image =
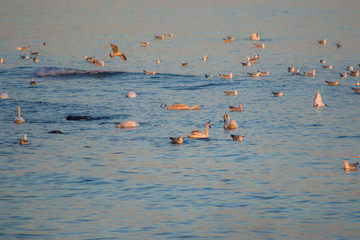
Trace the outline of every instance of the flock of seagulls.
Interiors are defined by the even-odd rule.
[[[205,126],[205,131],[199,130],[193,130],[188,136],[189,138],[194,139],[209,138],[209,128],[211,128],[211,123],[207,122]],[[160,105],[168,110],[200,110],[199,105],[189,106],[183,103],[179,103],[169,106],[162,104]],[[228,113],[224,115],[224,123],[223,128],[226,130],[233,130],[239,128],[235,119],[230,120],[230,116]],[[124,52],[120,52],[118,46],[110,44],[112,51],[109,55],[112,59],[117,56],[127,62],[127,58]],[[295,66],[288,67],[288,71],[294,75],[302,75],[308,77],[316,77],[316,70],[300,73],[300,69],[295,70]],[[340,74],[340,78],[347,78],[348,74],[350,76],[359,77],[359,68],[357,71],[350,65],[345,72]],[[115,125],[119,128],[135,128],[140,126],[140,124],[134,121],[125,121]],[[327,105],[323,103],[319,90],[318,89],[313,102],[313,106],[317,108],[327,106]],[[84,56],[84,59],[88,62],[97,66],[104,67],[104,61],[99,60],[94,57],[90,57]],[[241,62],[241,65],[245,67],[249,67],[261,57],[257,54],[252,58],[246,57],[247,62]],[[255,73],[248,72],[249,77],[269,76],[270,72],[258,71]],[[349,170],[355,170],[359,163],[351,164],[347,161],[344,161],[344,169]],[[171,143],[176,144],[182,144],[184,139],[182,135],[178,137],[170,137]],[[15,123],[20,124],[26,122],[22,116],[21,118],[20,106],[18,106],[18,115],[14,120]],[[156,40],[162,41],[166,38],[173,38],[175,34],[171,33],[172,34],[163,34],[155,37]],[[260,37],[258,33],[253,33],[248,39],[252,41],[260,41]],[[235,141],[242,141],[245,136],[230,134],[231,138]],[[69,116],[66,120],[81,120],[86,118],[88,116]],[[232,112],[243,111],[243,106],[239,103],[239,107],[229,106]],[[226,74],[218,74],[223,79],[232,79],[233,75],[233,72]],[[27,134],[24,134],[24,138],[19,140],[19,145],[24,145],[28,144]],[[232,43],[235,38],[231,36],[228,36],[222,40],[226,43]],[[16,47],[17,51],[28,51],[31,46]],[[133,98],[137,97],[136,92],[131,91],[124,97]],[[237,89],[232,91],[223,91],[227,95],[238,95]],[[324,81],[330,86],[338,86],[339,80],[333,82],[329,81]],[[280,91],[281,92],[271,92],[276,97],[282,97],[284,92]],[[322,45],[327,45],[327,39],[317,40],[317,42]],[[254,43],[253,45],[257,48],[265,48],[265,43],[258,44]],[[142,47],[149,47],[151,43],[147,42],[140,42]],[[322,65],[322,68],[327,69],[333,69],[333,64],[328,65]],[[143,70],[144,74],[149,75],[156,75],[155,71],[151,72]],[[4,99],[8,99],[9,97],[7,93],[2,93],[0,98]],[[209,56],[207,54],[201,58],[204,62],[209,60]],[[351,87],[356,93],[360,94],[360,88]],[[21,55],[21,59],[29,59],[29,54]],[[181,66],[186,68],[189,64],[183,61]],[[33,78],[30,83],[31,86],[37,86]],[[321,58],[320,63],[322,64],[326,64],[326,60]],[[344,48],[342,44],[338,43],[336,48]],[[205,73],[205,78],[212,78],[213,76]],[[38,58],[34,57],[32,62],[39,62]],[[31,51],[31,55],[38,55],[38,52]],[[0,64],[4,64],[4,58],[0,58]],[[160,64],[161,60],[157,58],[156,63]],[[51,133],[63,133],[57,130]],[[46,41],[42,45],[47,46]],[[358,80],[356,85],[360,85]]]

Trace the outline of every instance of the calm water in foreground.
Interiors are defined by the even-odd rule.
[[[360,154],[360,95],[351,90],[359,77],[338,78],[351,65],[359,69],[360,3],[353,1],[184,1],[7,1],[0,3],[0,55],[5,61],[0,66],[0,93],[8,93],[10,98],[0,100],[0,239],[294,239],[358,239],[360,232],[360,171],[343,171],[343,161],[357,162]],[[169,111],[161,107],[161,102],[170,105],[179,102],[200,106],[200,111]],[[206,121],[211,121],[210,138],[206,140],[188,139],[187,135],[194,129],[205,130]],[[291,75],[286,68],[293,65],[303,71],[317,70],[315,78]],[[239,129],[228,131],[223,130],[223,117],[226,112],[237,121]],[[127,55],[128,61],[109,57],[111,42]],[[116,128],[115,124],[126,120],[138,121],[141,126],[130,130]],[[254,32],[258,32],[266,48],[258,50],[248,38]],[[328,107],[316,109],[311,104],[318,89]],[[105,68],[86,63],[83,55],[92,56],[105,61]],[[261,56],[258,62],[250,67],[240,66],[247,56],[251,57],[257,53]],[[22,59],[30,50],[38,52],[39,63]],[[83,121],[66,121],[67,115],[88,115],[90,119]],[[246,72],[269,71],[271,75],[252,79]],[[19,105],[26,123],[18,124],[13,123]],[[186,136],[183,145],[171,145],[169,137]],[[244,112],[230,112],[228,106],[242,103]],[[175,37],[155,41],[154,36],[173,32]],[[234,72],[234,79],[220,79],[218,74]],[[245,135],[243,142],[232,141],[230,134]],[[19,145],[17,140],[28,134],[29,145]],[[325,58],[332,70],[322,68],[319,60]],[[222,92],[238,89],[238,96],[227,96]],[[137,91],[137,98],[124,98],[128,91]],[[142,69],[159,72],[154,77],[142,73]],[[222,42],[228,35],[236,37],[232,44]],[[328,86],[325,81],[340,80],[337,87]],[[273,97],[271,91],[284,91],[284,97]],[[316,40],[327,38],[327,45],[318,45]],[[26,45],[31,46],[28,52],[15,50]],[[32,77],[37,82],[35,88],[28,85]],[[150,47],[141,47],[140,41],[150,42]],[[189,68],[181,67],[181,61],[189,62]],[[65,134],[49,134],[53,130],[61,130]],[[209,61],[203,63],[201,56],[209,55]],[[336,43],[342,43],[345,48],[336,49]],[[205,73],[214,75],[212,79],[204,78]],[[156,64],[155,59],[162,59],[161,64]],[[48,41],[47,48],[41,44]]]

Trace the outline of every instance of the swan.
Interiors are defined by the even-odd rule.
[[[126,97],[130,98],[134,98],[138,96],[137,95],[135,91],[129,91],[127,95],[126,96]]]
[[[116,56],[118,56],[124,60],[126,61],[127,59],[123,52],[119,52],[118,47],[116,45],[112,44],[110,44],[111,47],[113,51],[113,53],[110,53],[110,57],[112,58]]]
[[[24,122],[25,122],[24,118],[20,116],[20,106],[16,107],[18,108],[18,117],[15,117],[14,122],[18,124],[20,124]]]
[[[318,90],[314,100],[313,106],[315,107],[319,107],[328,106],[322,102],[322,100],[319,90]]]
[[[123,122],[119,123],[121,124],[115,125],[119,128],[132,128],[140,126],[140,124],[134,121],[125,121]]]
[[[204,132],[200,130],[193,130],[190,135],[187,136],[190,138],[209,138],[209,132],[208,128],[210,127],[211,129],[211,125],[210,122],[207,122],[206,125],[206,132]]]
[[[230,118],[229,114],[225,114],[224,117],[224,129],[234,129],[238,128],[238,126],[235,120],[230,120]]]
[[[229,106],[229,108],[233,111],[242,111],[242,104],[239,104],[239,107]]]
[[[232,139],[235,141],[242,141],[244,136],[242,135],[235,135],[231,134]]]
[[[19,140],[19,144],[21,145],[25,145],[28,144],[27,134],[24,134],[24,138]]]
[[[170,137],[170,141],[171,140],[173,144],[182,144],[183,142],[183,136],[179,136],[179,138]]]
[[[349,164],[348,161],[344,161],[343,164],[344,162],[344,169],[356,170],[357,165],[359,165],[359,163],[358,162],[354,164]]]
[[[181,103],[176,103],[178,104],[175,104],[169,107],[166,107],[167,110],[200,110],[199,106],[197,105],[195,105],[191,107],[185,104]]]

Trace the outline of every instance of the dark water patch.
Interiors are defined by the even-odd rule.
[[[31,73],[34,75],[38,77],[77,77],[81,76],[90,77],[103,78],[107,76],[117,75],[122,74],[126,74],[126,72],[120,71],[113,71],[93,70],[84,70],[69,68],[44,67],[46,68],[44,68],[38,69]]]
[[[341,136],[336,137],[340,139],[349,138],[360,138],[360,135],[347,136],[343,135]]]

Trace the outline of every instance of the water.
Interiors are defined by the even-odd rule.
[[[0,239],[7,239],[265,239],[358,239],[360,216],[359,206],[360,180],[359,171],[345,172],[342,167],[344,159],[355,163],[359,154],[360,126],[359,96],[352,90],[358,78],[339,79],[338,74],[351,65],[358,69],[360,47],[358,43],[360,32],[359,2],[305,1],[299,2],[277,1],[174,1],[56,1],[9,1],[0,5],[1,56],[6,60],[0,67],[0,93],[8,92],[10,99],[0,101],[1,144],[0,213]],[[244,112],[230,112],[230,117],[238,122],[239,129],[223,131],[223,115],[229,112],[228,106],[243,103]],[[164,102],[169,105],[180,102],[200,105],[201,111],[168,111],[159,105]],[[205,130],[206,121],[211,121],[210,140],[188,140],[187,135],[194,129]],[[28,45],[32,51],[39,51],[39,63],[21,59],[25,52],[16,51],[16,47]],[[303,71],[317,70],[316,77],[291,76],[286,70],[291,64]],[[265,49],[256,49],[248,39],[252,32],[258,32],[266,45]],[[111,42],[127,54],[128,61],[109,57]],[[114,124],[126,120],[138,121],[142,126],[131,130],[117,129]],[[318,89],[328,107],[315,110],[311,104]],[[106,61],[103,68],[89,64],[83,58],[84,54]],[[261,56],[258,63],[248,68],[239,64],[257,53]],[[169,136],[185,135],[184,145],[171,145]],[[19,104],[26,122],[19,125],[13,123]],[[91,119],[84,121],[66,121],[68,115],[88,115]],[[270,76],[250,78],[246,72],[270,71]],[[153,36],[172,32],[175,37],[156,42]],[[335,67],[331,70],[323,69],[318,61],[323,58]],[[232,80],[219,79],[217,74],[235,72]],[[30,144],[23,147],[17,143],[27,133]],[[245,135],[243,142],[232,141],[230,134]],[[227,45],[222,39],[228,35],[236,37],[233,43]],[[137,91],[138,98],[124,98],[128,91]],[[223,91],[239,90],[238,96],[225,96]],[[154,76],[143,75],[142,69],[160,72]],[[340,86],[330,87],[324,81],[338,80]],[[316,40],[328,38],[327,46],[317,45]],[[271,91],[284,91],[282,98],[273,97]],[[141,47],[140,41],[151,42],[148,48]],[[36,87],[28,86],[32,77],[36,80]],[[200,60],[206,53],[210,58],[207,63]],[[215,75],[213,79],[204,79],[204,73]],[[189,62],[189,68],[181,67],[181,61]],[[49,134],[53,130],[61,130],[65,134]],[[341,42],[345,48],[337,49],[336,42]],[[159,57],[161,64],[154,63]],[[48,41],[47,48],[41,44]]]

